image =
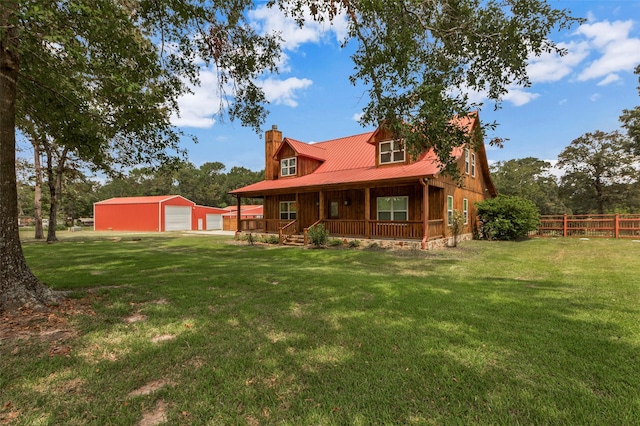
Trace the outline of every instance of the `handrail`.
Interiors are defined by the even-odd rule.
[[[308,243],[308,229],[322,223],[322,219],[319,219],[311,225],[310,226],[303,229],[304,245],[306,246]]]
[[[286,238],[295,233],[295,225],[297,221],[298,220],[293,220],[284,226],[279,229],[279,244],[283,244]]]

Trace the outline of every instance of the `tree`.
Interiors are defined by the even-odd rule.
[[[28,302],[37,305],[49,300],[50,293],[34,279],[24,260],[17,231],[15,163],[15,128],[26,116],[34,119],[44,133],[97,166],[108,168],[114,163],[141,164],[177,146],[177,136],[168,123],[167,111],[176,110],[178,96],[185,91],[184,80],[195,84],[202,61],[217,71],[222,112],[258,130],[266,115],[264,93],[255,82],[262,71],[276,72],[280,51],[278,34],[258,35],[245,16],[254,3],[249,0],[204,1],[78,0],[47,1],[44,8],[42,0],[4,0],[0,5],[0,218],[0,242],[2,250],[0,309]],[[450,120],[453,115],[464,115],[470,108],[467,95],[454,88],[485,91],[490,100],[498,102],[512,84],[528,85],[527,57],[549,51],[563,53],[547,36],[553,28],[564,28],[575,22],[566,11],[552,9],[545,0],[466,0],[367,2],[339,0],[272,0],[267,4],[278,7],[304,25],[308,11],[314,20],[329,20],[346,15],[350,29],[349,38],[357,43],[352,80],[366,83],[370,100],[364,110],[363,123],[376,125],[383,120],[414,154],[432,146],[447,170],[453,173],[452,148],[470,142],[468,131]]]
[[[635,165],[640,157],[634,155],[631,142],[626,136],[617,131],[606,133],[598,130],[592,133],[587,133],[576,139],[558,155],[558,166],[566,171],[561,180],[561,189],[573,209],[573,213],[597,213],[602,214],[606,211],[615,211],[616,207],[624,204],[628,192],[638,180],[638,171]]]
[[[541,214],[553,214],[566,213],[567,209],[559,198],[558,185],[555,177],[550,174],[551,163],[531,157],[511,160],[496,163],[491,166],[491,175],[499,194],[522,197],[531,201],[535,204]]]
[[[640,106],[636,106],[634,109],[628,110],[623,110],[623,113],[620,119],[622,122],[624,127],[627,129],[628,135],[631,139],[634,145],[634,149],[636,154],[640,155]],[[639,74],[639,83],[640,83],[640,64],[635,69],[635,74]],[[640,95],[640,84],[638,90]]]
[[[173,2],[166,0],[155,2],[104,0],[68,0],[44,2],[38,0],[4,0],[0,5],[0,245],[3,255],[0,261],[0,311],[24,305],[41,306],[53,300],[54,294],[33,275],[26,264],[21,248],[17,226],[17,196],[15,170],[15,129],[34,123],[41,133],[96,167],[109,170],[115,164],[132,165],[166,158],[166,150],[178,148],[179,134],[170,126],[169,115],[177,109],[177,99],[186,89],[184,82],[196,83],[201,60],[214,65],[219,77],[219,90],[229,116],[257,129],[265,117],[264,96],[254,82],[262,70],[274,70],[279,51],[276,35],[259,36],[245,20],[243,10],[251,3],[246,1],[212,2],[189,1]]]
[[[382,1],[358,2],[339,0],[315,1],[294,0],[290,1],[271,1],[303,23],[308,4],[314,19],[322,19],[343,13],[348,17],[349,39],[358,45],[352,57],[356,68],[350,80],[362,82],[368,87],[369,102],[365,107],[362,123],[377,126],[382,122],[405,142],[414,156],[432,147],[449,174],[456,175],[455,159],[452,155],[452,149],[474,140],[465,127],[451,118],[463,115],[479,106],[469,103],[467,91],[484,92],[490,101],[498,103],[511,85],[529,85],[526,67],[530,56],[550,52],[566,53],[547,37],[553,28],[565,28],[578,21],[569,17],[567,10],[555,10],[544,0],[498,0]]]

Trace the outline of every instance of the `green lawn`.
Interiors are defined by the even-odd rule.
[[[640,243],[628,240],[534,239],[518,243],[470,241],[453,250],[401,252],[357,249],[306,249],[226,244],[228,237],[151,235],[125,235],[118,241],[88,232],[52,245],[25,240],[24,251],[34,272],[54,289],[70,290],[74,299],[90,298],[92,311],[72,316],[68,322],[77,333],[59,342],[44,339],[0,340],[0,421],[22,424],[135,424],[155,414],[170,424],[493,424],[557,424],[632,425],[640,420]],[[64,348],[57,354],[52,345]]]

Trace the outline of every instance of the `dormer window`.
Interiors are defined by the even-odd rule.
[[[297,172],[296,169],[296,160],[295,156],[290,158],[282,159],[281,162],[281,176],[295,176]]]
[[[385,164],[401,162],[405,162],[405,149],[404,142],[400,140],[394,140],[390,141],[381,142],[379,146],[379,164]]]

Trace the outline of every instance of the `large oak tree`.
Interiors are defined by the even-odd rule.
[[[25,304],[39,305],[51,301],[52,293],[31,274],[22,254],[17,226],[15,163],[15,128],[27,115],[60,144],[67,145],[82,158],[103,166],[116,161],[135,163],[163,153],[167,147],[175,147],[176,135],[158,105],[173,110],[186,82],[195,83],[201,63],[212,65],[218,74],[221,110],[258,131],[265,118],[265,95],[256,82],[262,72],[275,72],[279,54],[278,34],[258,34],[245,17],[254,4],[249,0],[182,0],[3,0],[0,4],[0,249],[0,310]],[[363,124],[386,123],[414,154],[431,146],[450,170],[452,148],[468,142],[466,131],[451,123],[451,117],[471,110],[466,91],[484,91],[489,99],[498,102],[512,84],[528,86],[527,58],[548,51],[562,52],[548,38],[552,29],[566,27],[575,21],[564,11],[556,10],[544,0],[412,0],[397,1],[301,0],[272,0],[267,3],[305,24],[306,19],[330,20],[340,16],[348,19],[349,35],[345,43],[355,43],[353,82],[360,81],[367,86],[369,102],[364,110]]]

